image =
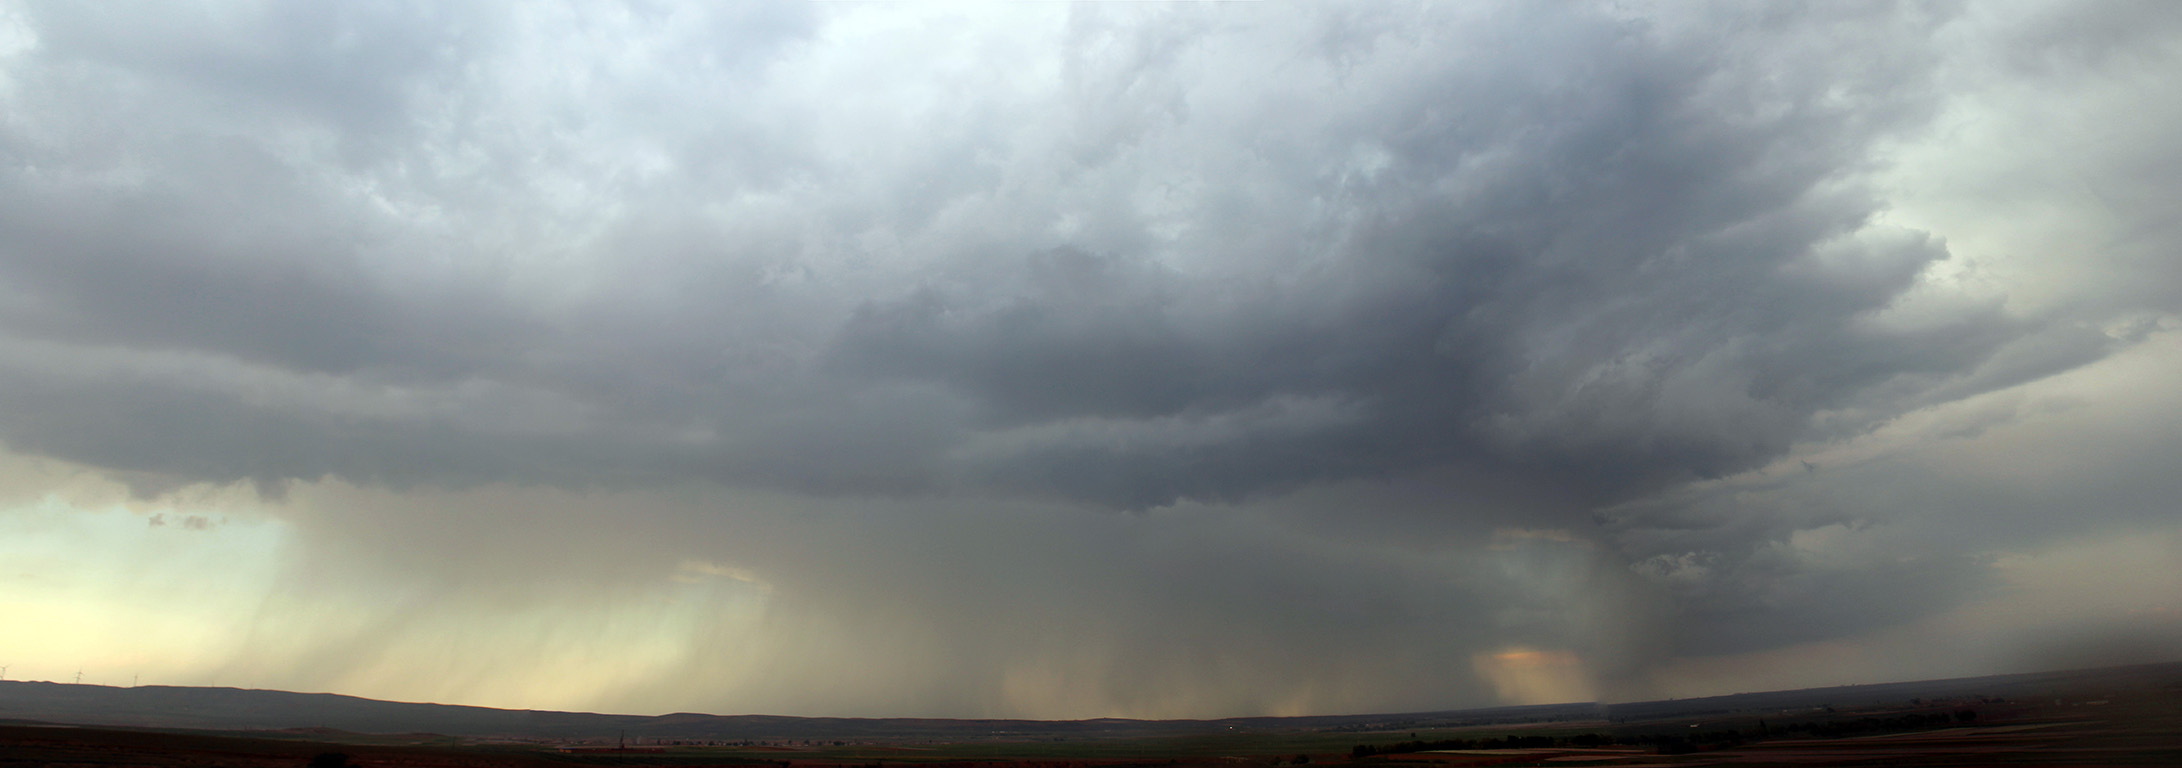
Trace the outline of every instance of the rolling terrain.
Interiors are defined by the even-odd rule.
[[[1642,764],[1823,765],[1850,764],[1959,765],[2005,764],[2090,765],[2182,764],[2182,663],[1799,690],[1607,705],[1589,703],[1396,714],[1172,720],[1093,719],[1077,721],[820,718],[682,713],[652,716],[521,710],[380,701],[332,694],[155,686],[128,688],[36,682],[0,682],[0,767],[61,764],[105,766],[298,765],[334,752],[359,765],[762,765],[783,768],[871,767],[893,762],[940,768],[1074,768],[1175,764],[1328,765]]]

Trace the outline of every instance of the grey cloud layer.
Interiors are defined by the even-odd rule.
[[[1000,484],[1131,507],[1250,496],[1330,478],[1404,472],[1449,462],[1500,467],[1591,487],[1599,497],[1745,468],[1780,451],[1812,414],[1903,376],[1959,374],[2025,330],[1986,307],[1909,332],[1865,328],[1945,247],[1914,232],[1855,235],[1878,207],[1856,176],[1873,144],[1921,117],[1929,103],[1913,18],[1715,19],[1678,31],[1578,10],[1469,20],[1440,9],[1180,11],[1137,20],[1085,9],[1066,18],[1032,76],[969,70],[954,81],[901,78],[811,39],[810,20],[741,11],[712,34],[643,37],[541,73],[523,71],[551,40],[517,22],[355,16],[161,19],[180,33],[135,43],[59,8],[27,13],[39,43],[16,56],[7,258],[13,334],[67,344],[174,350],[457,400],[466,381],[570,403],[597,416],[577,428],[455,428],[433,413],[406,420],[269,410],[232,391],[162,409],[163,389],[98,395],[71,384],[36,397],[51,414],[128,397],[149,410],[263,424],[185,454],[140,448],[139,420],[17,420],[10,442],[100,463],[214,479],[345,476],[398,482],[695,474],[856,490]],[[856,67],[873,82],[843,93],[795,91],[822,65]],[[449,429],[479,444],[406,469]],[[708,79],[598,59],[634,52],[642,65],[698,64]]]

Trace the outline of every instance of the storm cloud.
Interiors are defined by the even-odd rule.
[[[284,586],[265,612],[400,591],[384,621],[332,639],[291,641],[263,611],[230,672],[303,686],[371,688],[368,659],[503,610],[604,616],[664,583],[726,585],[695,604],[764,605],[761,632],[707,612],[648,614],[686,675],[636,672],[588,700],[632,707],[735,706],[686,686],[700,679],[768,707],[855,714],[1200,714],[1442,706],[1529,695],[1641,695],[1678,659],[1766,652],[1901,627],[2004,593],[1994,563],[2069,535],[2038,510],[2090,498],[2085,530],[2168,520],[2167,481],[2125,458],[2172,451],[2152,436],[2068,498],[1997,498],[1961,466],[1869,458],[2010,445],[2068,411],[2040,388],[2156,375],[2177,329],[2175,100],[2151,98],[2176,71],[2182,20],[2165,5],[1877,3],[1770,9],[1731,4],[986,6],[937,8],[788,3],[555,7],[19,6],[0,19],[0,438],[22,461],[53,460],[130,487],[134,505],[245,498],[334,574]],[[1580,659],[1583,684],[1509,693],[1499,659]],[[2007,519],[1974,538],[1940,536],[1988,512]],[[523,697],[483,683],[432,695]],[[707,652],[728,647],[771,661],[763,670]],[[636,629],[566,643],[636,644]]]

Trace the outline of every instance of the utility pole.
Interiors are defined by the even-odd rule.
[[[140,679],[140,673],[132,675],[132,683],[131,687],[137,687],[138,683]]]
[[[75,676],[75,684],[81,684],[81,679],[83,673],[80,667]]]

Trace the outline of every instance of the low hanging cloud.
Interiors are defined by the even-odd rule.
[[[1983,542],[1903,556],[1864,537],[1913,526],[1812,457],[1884,440],[1907,417],[1945,411],[1962,424],[1911,441],[1965,440],[2030,418],[1993,397],[2172,341],[2178,304],[2171,137],[2182,110],[2133,100],[2175,72],[2182,21],[2164,5],[1901,3],[1791,9],[1651,4],[898,8],[813,4],[235,10],[171,5],[136,14],[32,3],[0,14],[0,441],[18,454],[77,463],[132,485],[139,497],[246,482],[313,548],[370,573],[408,571],[424,614],[629,594],[674,579],[766,584],[765,672],[664,645],[655,651],[707,672],[620,691],[629,707],[699,696],[674,680],[732,680],[782,707],[884,713],[1203,713],[1483,703],[1493,690],[1635,695],[1665,658],[1759,652],[1903,625],[1985,596],[1992,552],[2060,535],[2027,521]],[[338,658],[371,654],[354,643],[253,671],[345,684]],[[501,539],[601,564],[565,590]],[[676,637],[721,637],[699,613],[673,613]],[[471,511],[401,512],[408,498],[465,499]],[[1944,467],[1873,487],[1953,487]],[[884,653],[842,644],[842,635],[889,636]],[[1398,685],[1414,664],[1443,675]]]

